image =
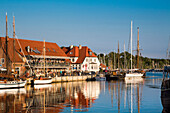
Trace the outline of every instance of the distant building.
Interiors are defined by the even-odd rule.
[[[71,70],[74,71],[78,71],[83,72],[87,71],[88,72],[98,72],[99,70],[100,63],[97,57],[92,51],[91,49],[86,46],[80,46],[82,45],[76,46],[71,45],[70,47],[62,47],[62,50],[66,53],[69,58],[70,56],[71,66]]]
[[[100,65],[100,69],[105,70],[107,69],[107,66],[101,63]]]
[[[19,75],[25,74],[27,71],[31,72],[30,69],[31,68],[35,74],[40,74],[44,73],[44,56],[43,51],[44,43],[43,41],[39,41],[20,39],[15,39],[15,53],[14,52],[14,40],[13,38],[9,38],[8,41],[8,47],[9,65],[10,65],[9,69],[12,71],[14,68],[14,60],[15,62],[15,69]],[[49,42],[45,42],[45,65],[46,63],[45,69],[47,73],[50,73],[64,71],[69,70],[70,66],[69,58],[67,56],[61,48],[55,43]],[[6,49],[5,42],[6,42],[4,37],[0,37],[0,68],[6,68]],[[15,58],[14,55],[15,54]]]

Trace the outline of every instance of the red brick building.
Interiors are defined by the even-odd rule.
[[[8,41],[8,50],[9,66],[9,70],[12,71],[14,67],[14,60],[15,62],[15,68],[19,75],[23,74],[27,71],[30,71],[30,67],[36,74],[40,74],[43,73],[44,67],[44,56],[43,51],[44,43],[43,41],[39,41],[20,39],[15,39],[15,50],[14,47],[14,40],[13,38],[9,38]],[[57,72],[61,71],[65,71],[69,69],[70,68],[70,64],[71,63],[67,62],[68,58],[66,54],[64,52],[56,43],[49,42],[45,42],[45,62],[46,66],[45,66],[47,74],[48,73]],[[6,68],[6,50],[5,37],[0,37],[0,68]]]

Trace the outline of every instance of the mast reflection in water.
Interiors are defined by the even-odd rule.
[[[46,85],[37,85],[33,88],[28,86],[25,88],[20,89],[16,89],[0,90],[0,113],[50,113],[67,112],[71,113],[76,112],[118,112],[128,112],[126,113],[135,112],[141,113],[144,112],[162,112],[162,107],[160,99],[160,89],[159,87],[161,83],[161,78],[150,77],[143,79],[144,78],[134,79],[126,79],[123,81],[110,81],[112,82],[103,81],[85,82],[87,81],[76,82],[72,82],[58,83]]]

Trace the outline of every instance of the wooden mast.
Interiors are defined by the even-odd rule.
[[[124,69],[126,69],[126,59],[125,46],[125,41],[124,43]]]
[[[15,16],[13,16],[13,61],[14,59],[13,63],[14,61],[13,67],[14,65],[13,70],[14,68],[14,73],[15,75]]]
[[[7,20],[8,22],[7,15],[7,11],[6,13],[6,41],[5,39],[6,47],[6,64],[7,74],[10,74],[9,70],[9,66],[8,53],[8,39],[9,41],[8,37],[9,39],[8,34],[8,29]]]
[[[119,56],[120,58],[119,53],[119,40],[118,43],[118,70],[119,68]]]
[[[132,72],[132,24],[133,24],[131,20],[131,74]]]
[[[45,70],[45,39],[44,42],[44,51],[43,49],[44,53],[44,77],[46,73]]]
[[[115,49],[114,51],[114,69],[116,69],[116,65],[115,54]]]
[[[137,27],[138,33],[137,46],[137,69],[139,69],[139,27]]]

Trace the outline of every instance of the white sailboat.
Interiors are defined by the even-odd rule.
[[[25,86],[26,84],[26,80],[24,81],[20,80],[22,79],[15,80],[15,78],[11,76],[12,75],[8,73],[9,71],[9,62],[10,61],[6,60],[7,61],[6,66],[6,73],[8,74],[4,75],[6,74],[0,74],[0,89],[4,89],[15,88],[20,88]],[[7,29],[8,31],[7,26],[7,12],[6,14],[6,43],[5,41],[6,45],[6,59],[8,59],[8,40],[7,42],[8,38],[8,34]],[[13,38],[15,38],[15,19],[13,16],[13,23],[14,33],[13,31],[14,35],[13,33]],[[14,44],[15,46],[15,41]],[[15,60],[14,61],[15,63]]]
[[[21,81],[14,80],[10,81],[0,81],[0,89],[4,89],[17,88],[21,88],[25,86],[26,85],[26,81]]]
[[[142,77],[144,75],[141,73],[133,72],[132,67],[132,20],[131,23],[131,71],[128,73],[126,73],[125,77]]]
[[[34,81],[34,85],[37,85],[40,84],[38,85],[43,84],[51,84],[52,82],[52,78],[41,78],[39,79],[35,79]],[[44,42],[44,51],[43,49],[44,53],[44,77],[45,75],[45,39]]]

